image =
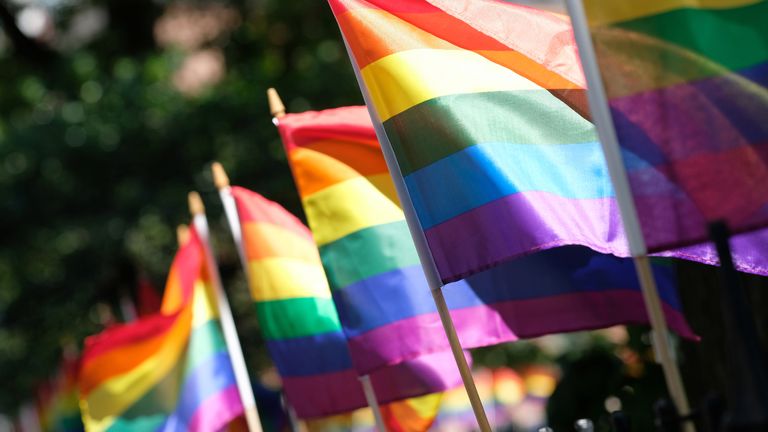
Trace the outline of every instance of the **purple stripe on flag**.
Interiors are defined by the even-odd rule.
[[[371,380],[380,403],[386,403],[411,397],[443,391],[461,385],[462,381],[458,372],[455,360],[451,351],[447,350],[429,354],[392,366],[375,371],[371,375]],[[465,350],[465,356],[471,367],[471,357]]]
[[[490,305],[450,310],[463,347],[469,349],[548,334],[608,327],[621,324],[647,324],[648,320],[642,296],[638,290],[617,289],[609,291],[566,294],[542,298],[502,302]],[[433,352],[449,349],[447,338],[425,338],[419,334],[414,334],[412,329],[430,325],[441,326],[438,313],[420,315],[391,324],[350,339],[350,350],[358,366],[363,371],[372,365],[378,365],[385,361],[397,362],[413,358],[416,353]],[[670,328],[682,336],[689,338],[697,338],[685,321],[682,313],[663,302],[663,307]],[[481,328],[474,324],[479,321],[486,324]]]
[[[397,364],[372,371],[370,375],[379,403],[385,403],[431,393],[443,391],[461,384],[460,376],[457,372],[453,354],[448,350],[422,355]],[[283,377],[283,384],[286,397],[300,418],[313,418],[342,413],[367,406],[357,372],[351,369],[341,372],[302,377]]]
[[[427,230],[425,234],[442,280],[448,283],[495,266],[507,260],[543,250],[566,245],[584,245],[598,252],[624,257],[630,256],[615,198],[587,199],[567,199],[543,192],[525,192],[511,195],[475,209]],[[768,276],[768,266],[765,259],[768,254],[768,229],[734,236],[733,251],[736,268],[741,271]],[[710,244],[700,244],[661,252],[653,255],[690,260],[710,265],[718,263],[716,252]],[[692,226],[688,223],[644,230],[653,240],[650,245],[681,234],[676,231]],[[656,205],[650,206],[647,200],[660,200],[659,196],[646,197],[635,196],[638,211],[645,220],[653,220],[648,213],[651,209],[660,210]],[[682,204],[677,201],[661,208],[673,212]],[[662,215],[657,215],[659,220],[670,220]],[[768,213],[767,207],[757,214]],[[503,225],[496,221],[511,221]]]
[[[544,192],[525,192],[513,194],[481,206],[427,230],[425,234],[441,277],[444,282],[451,282],[492,267],[504,261],[537,251],[565,245],[580,245],[587,246],[596,251],[625,257],[629,255],[615,198],[581,199],[568,199]]]
[[[640,220],[650,251],[656,251],[707,240],[706,222],[725,219],[734,232],[743,232],[768,224],[768,191],[764,186],[768,179],[768,123],[764,120],[768,102],[765,89],[736,74],[727,74],[690,83],[684,83],[611,99],[610,103],[619,139],[623,148],[655,167],[653,173],[645,169],[634,170],[625,157],[625,162],[630,168],[628,173],[635,198],[647,197],[644,202],[637,202]],[[680,192],[676,194],[665,185],[666,181],[673,183]]]
[[[768,276],[768,262],[765,258],[768,253],[768,228],[733,236],[730,241],[736,270],[759,275]],[[658,253],[654,256],[661,256],[679,258],[711,265],[719,265],[719,257],[712,243],[706,243]]]
[[[282,377],[284,391],[288,401],[300,418],[314,418],[332,415],[350,411],[367,406],[367,404],[358,379],[357,372],[351,369],[341,371],[315,375],[290,377],[286,376]]]
[[[189,424],[189,431],[207,431],[220,430],[233,420],[243,413],[243,408],[236,385],[231,385],[205,400],[191,418]]]

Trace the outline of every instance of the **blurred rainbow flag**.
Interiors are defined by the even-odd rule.
[[[46,431],[57,432],[73,432],[82,431],[84,427],[81,418],[77,388],[77,375],[79,364],[79,360],[75,354],[69,350],[66,350],[59,370],[50,384],[50,392],[44,403],[39,408],[42,428]]]
[[[189,239],[181,245],[170,270],[160,313],[146,317],[132,323],[112,326],[101,333],[86,339],[78,380],[83,421],[88,431],[152,430],[175,431],[212,431],[222,429],[242,415],[243,409],[238,393],[230,360],[224,341],[204,259],[203,246],[195,230],[191,228]]]
[[[383,420],[389,432],[421,432],[429,430],[436,418],[442,401],[443,393],[435,393],[392,403],[381,406]],[[462,386],[461,390],[465,391]]]

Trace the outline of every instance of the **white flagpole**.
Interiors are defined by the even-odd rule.
[[[414,208],[391,144],[388,138],[363,80],[353,53],[348,44],[345,36],[342,31],[342,37],[356,77],[361,92],[365,101],[390,174],[403,209],[406,221],[442,323],[474,413],[481,431],[490,432],[491,428],[462,347],[457,335],[454,324],[445,300],[442,290],[443,285],[435,265],[433,258]]]
[[[598,134],[615,191],[631,255],[633,256],[653,334],[653,343],[659,362],[662,366],[670,394],[679,412],[683,416],[690,414],[690,408],[678,366],[675,361],[670,343],[669,333],[649,259],[647,255],[647,247],[642,233],[638,215],[632,196],[631,189],[618,142],[607,99],[590,34],[585,12],[581,0],[566,0],[588,87],[588,98],[591,112]],[[695,430],[691,422],[684,422],[685,431]]]
[[[214,183],[218,191],[226,217],[236,248],[248,286],[250,287],[252,282],[248,267],[248,263],[243,244],[242,229],[240,223],[234,198],[232,195],[229,179],[222,165],[218,162],[214,162],[211,167]],[[300,422],[288,401],[284,397],[284,403],[288,412],[292,430],[296,432],[307,430]]]
[[[261,432],[262,429],[251,384],[228,300],[223,289],[217,265],[211,249],[209,229],[204,207],[199,194],[195,192],[189,192],[189,204],[190,212],[193,217],[193,225],[200,238],[204,251],[206,262],[215,296],[221,324],[225,341],[231,361],[240,397],[243,404],[246,421],[250,432]]]
[[[386,426],[385,426],[379,403],[377,398],[369,375],[361,375],[359,379],[363,388],[364,394],[373,414],[376,427],[379,432],[387,432]]]
[[[136,307],[133,301],[127,293],[123,293],[119,300],[119,304],[121,312],[123,316],[124,322],[132,322],[136,320],[138,316]]]

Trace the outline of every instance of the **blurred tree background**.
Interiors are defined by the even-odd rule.
[[[222,161],[234,183],[255,189],[301,216],[301,208],[266,101],[265,89],[275,86],[292,112],[363,103],[332,14],[324,1],[236,0],[175,2],[166,0],[0,0],[0,286],[0,411],[11,414],[58,365],[63,348],[101,330],[105,324],[117,320],[127,299],[136,300],[140,277],[146,278],[160,292],[176,246],[175,225],[189,221],[185,194],[192,189],[202,192],[212,226],[214,246],[232,302],[247,359],[253,371],[269,367],[251,304],[209,171],[210,161]],[[641,418],[639,431],[651,425],[650,403],[663,393],[663,382],[643,331],[632,332],[627,346],[591,334],[554,350],[546,346],[552,342],[520,343],[477,351],[477,363],[493,366],[559,360],[564,376],[550,406],[550,419],[567,431],[576,416],[602,417],[601,430],[607,429],[605,404],[612,396]],[[709,344],[685,345],[686,379],[698,398],[712,388],[721,389],[726,377],[722,367],[724,338],[717,319],[719,305],[713,287],[715,272],[689,263],[685,269],[683,301],[699,312],[689,316],[695,330],[716,335]],[[765,294],[752,305],[768,304]]]

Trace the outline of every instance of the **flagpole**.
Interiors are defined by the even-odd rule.
[[[234,372],[238,390],[243,406],[246,421],[250,432],[262,432],[261,425],[251,384],[228,300],[224,292],[217,265],[212,252],[209,237],[209,228],[202,200],[197,192],[190,192],[188,197],[190,212],[193,218],[193,225],[200,238],[204,251],[207,267],[216,299],[216,303],[225,341]]]
[[[214,162],[211,166],[212,175],[214,183],[218,191],[226,217],[236,248],[244,275],[249,287],[252,282],[247,262],[248,263],[243,244],[242,229],[238,216],[236,204],[231,192],[231,188],[229,179],[222,165],[218,162]],[[300,423],[288,401],[284,399],[285,404],[292,429],[297,432],[305,430]]]
[[[678,366],[674,359],[670,345],[669,331],[662,308],[647,252],[647,247],[642,232],[636,207],[633,200],[628,178],[623,161],[600,72],[590,35],[585,12],[581,0],[566,0],[588,87],[588,99],[594,123],[596,127],[614,188],[628,242],[630,253],[634,260],[653,334],[653,345],[663,369],[668,389],[680,415],[685,416],[690,415],[690,407]],[[690,422],[686,422],[682,424],[686,431],[695,431],[694,425]]]
[[[364,393],[366,399],[372,411],[376,427],[379,432],[387,432],[387,430],[383,420],[383,416],[369,375],[367,374],[359,377]]]
[[[136,320],[138,315],[136,307],[133,301],[127,293],[122,293],[119,300],[119,305],[124,322],[132,322]]]
[[[480,430],[484,432],[492,430],[488,420],[462,347],[457,335],[456,330],[442,291],[443,284],[437,269],[419,220],[416,214],[391,144],[384,130],[380,119],[363,80],[353,53],[342,31],[342,37],[356,78],[368,110],[389,171],[401,203],[407,224],[429,286],[445,332],[447,337]]]

